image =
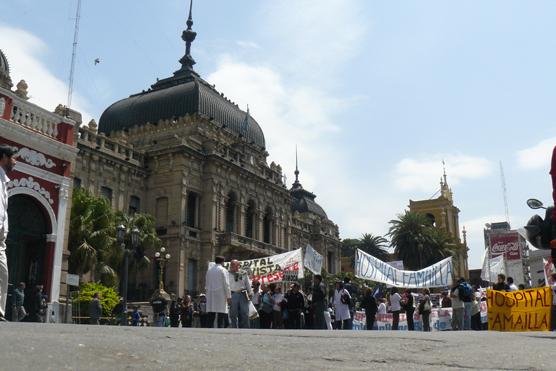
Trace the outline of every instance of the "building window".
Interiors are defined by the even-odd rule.
[[[74,178],[73,184],[74,188],[81,188],[81,179],[76,177],[77,178]]]
[[[109,204],[112,205],[112,198],[113,194],[112,189],[108,187],[102,186],[100,191],[101,197],[102,197],[108,200]]]
[[[161,197],[156,199],[155,218],[156,228],[157,234],[162,235],[166,234],[167,227],[168,223],[168,197]]]
[[[228,200],[226,206],[226,223],[225,228],[226,226],[226,232],[235,232],[236,218],[237,198],[235,194],[236,193],[230,192],[228,196]]]
[[[130,197],[129,208],[129,215],[133,215],[140,212],[140,198],[136,196],[132,196]]]
[[[334,253],[332,252],[328,252],[327,257],[327,261],[328,273],[332,274],[336,274],[335,264]]]
[[[186,217],[186,226],[194,228],[198,228],[199,224],[199,195],[194,192],[188,192],[187,198]]]
[[[198,265],[197,260],[192,259],[188,259],[187,272],[187,289],[190,295],[198,293],[197,292],[197,269]]]
[[[272,229],[273,225],[272,214],[272,210],[273,209],[267,208],[264,215],[263,224],[263,242],[270,244],[272,244]]]
[[[254,228],[255,224],[255,218],[256,208],[255,203],[253,200],[249,200],[247,208],[246,213],[245,227],[246,226],[245,236],[249,238],[255,238]]]

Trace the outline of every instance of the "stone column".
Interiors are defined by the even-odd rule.
[[[66,225],[66,216],[69,211],[68,208],[69,188],[71,180],[65,177],[59,187],[59,196],[57,218],[58,223],[57,226],[55,248],[53,267],[52,282],[50,300],[52,302],[59,302],[60,290],[62,267],[62,260],[64,245],[64,240]]]

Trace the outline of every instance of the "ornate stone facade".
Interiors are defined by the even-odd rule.
[[[459,216],[460,210],[454,205],[453,194],[448,185],[445,173],[441,183],[440,197],[434,199],[418,201],[410,201],[409,207],[411,212],[417,212],[426,215],[434,226],[443,230],[449,234],[455,246],[456,253],[453,257],[454,274],[456,279],[460,277],[469,278],[468,259],[468,250],[465,227],[462,229],[463,238],[463,242],[460,237]]]
[[[218,254],[239,259],[267,256],[302,247],[309,243],[325,257],[325,269],[333,273],[340,272],[340,242],[338,228],[314,201],[315,195],[302,189],[297,179],[290,191],[283,182],[282,168],[273,162],[268,165],[263,132],[254,119],[217,91],[192,69],[194,62],[190,54],[192,20],[190,16],[184,38],[187,43],[187,55],[181,60],[182,66],[172,77],[158,81],[149,90],[115,103],[104,112],[98,125],[94,122],[80,128],[77,143],[80,151],[75,170],[75,183],[111,200],[113,207],[128,212],[138,211],[150,213],[155,217],[157,232],[172,256],[167,268],[166,287],[180,296],[187,292],[196,292],[203,289],[205,272],[209,262]],[[154,284],[148,273],[142,278],[149,296]]]
[[[0,50],[0,143],[8,145],[17,149],[17,164],[13,172],[8,175],[12,181],[8,185],[8,197],[9,231],[6,243],[10,275],[9,282],[15,286],[20,282],[26,282],[29,290],[33,290],[35,285],[43,285],[49,300],[48,321],[56,321],[61,320],[59,303],[65,301],[68,260],[67,240],[69,229],[69,211],[71,207],[71,172],[77,156],[77,149],[74,142],[74,132],[77,121],[67,116],[67,109],[63,115],[49,111],[32,103],[27,100],[27,85],[23,82],[18,83],[17,90],[13,91],[6,58]],[[76,113],[72,112],[73,116],[78,118]]]

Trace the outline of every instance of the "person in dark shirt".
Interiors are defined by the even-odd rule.
[[[498,274],[497,279],[498,277],[498,281],[497,283],[493,285],[493,289],[499,291],[510,291],[510,288],[508,284],[506,284],[506,278],[504,274]]]
[[[285,297],[286,303],[286,307],[288,314],[288,319],[286,324],[288,329],[301,329],[301,314],[305,306],[305,300],[303,294],[299,291],[301,286],[297,283],[291,284],[291,288],[288,292]]]
[[[176,300],[175,296],[172,295],[172,299],[169,310],[170,324],[171,327],[179,327],[180,320],[181,300],[179,303]]]
[[[325,306],[326,302],[326,289],[324,284],[322,281],[322,275],[314,275],[314,282],[312,290],[312,312],[314,317],[313,320],[313,328],[320,330],[326,329],[326,325],[324,315]]]
[[[191,297],[192,296],[186,295],[181,306],[180,318],[181,322],[183,328],[191,328],[193,324],[193,317],[194,309]]]
[[[371,288],[367,288],[364,296],[361,303],[361,307],[365,310],[366,318],[366,330],[373,330],[374,324],[376,318],[377,308],[378,308],[376,300],[374,296]]]

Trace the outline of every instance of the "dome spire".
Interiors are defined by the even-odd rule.
[[[301,189],[302,187],[299,181],[299,172],[300,174],[298,167],[298,157],[297,144],[296,147],[296,151],[295,149],[296,159],[296,168],[294,173],[295,175],[295,181],[292,186],[293,186],[293,189]]]
[[[192,17],[192,6],[193,0],[190,0],[190,5],[188,18],[186,23],[188,28],[182,32],[182,39],[186,44],[186,49],[185,54],[179,61],[182,66],[179,70],[174,73],[174,75],[191,74],[197,75],[193,68],[196,63],[194,59],[191,55],[191,43],[195,40],[197,33],[192,30],[192,27],[194,23]]]

